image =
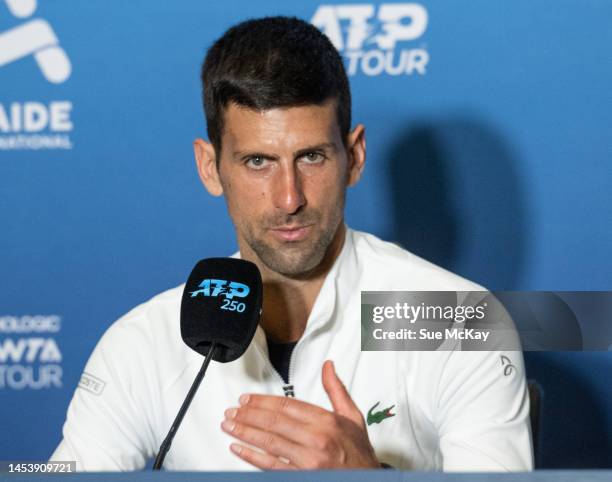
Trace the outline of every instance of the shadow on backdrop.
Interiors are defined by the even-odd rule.
[[[471,120],[449,120],[438,122],[420,122],[404,131],[389,150],[387,164],[391,190],[394,227],[390,237],[407,249],[441,266],[493,289],[515,289],[519,286],[525,258],[525,244],[529,226],[520,176],[517,170],[516,160],[507,144],[494,130],[482,123]]]
[[[494,290],[520,290],[526,284],[523,278],[531,223],[525,195],[529,180],[520,172],[517,158],[510,145],[489,123],[471,117],[413,122],[400,133],[389,149],[386,164],[391,197],[392,231],[386,237],[414,253],[443,267]],[[543,390],[538,468],[612,468],[612,436],[607,429],[612,423],[610,407],[605,408],[608,385],[593,368],[601,363],[609,368],[605,354],[543,352],[525,354],[527,377],[536,380]]]

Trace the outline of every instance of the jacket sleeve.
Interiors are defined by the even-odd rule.
[[[151,365],[153,358],[147,356],[146,334],[139,325],[119,320],[101,338],[87,363],[83,374],[69,406],[63,430],[63,439],[50,458],[56,461],[76,461],[78,471],[112,471],[135,470],[143,468],[156,449],[151,419],[154,412],[155,394],[150,392],[155,374]]]
[[[443,367],[433,403],[437,405],[434,410],[444,471],[528,471],[533,469],[533,454],[529,414],[529,399],[526,385],[523,359],[521,351],[456,351],[449,355]]]

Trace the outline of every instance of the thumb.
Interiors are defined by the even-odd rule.
[[[353,401],[341,380],[337,376],[333,362],[330,360],[326,360],[323,365],[322,372],[322,380],[323,386],[331,402],[335,413],[347,417],[359,425],[363,425],[363,418],[360,411]]]

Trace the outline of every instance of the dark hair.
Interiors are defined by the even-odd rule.
[[[203,97],[209,140],[220,154],[224,110],[230,102],[256,110],[267,110],[273,108],[316,104],[320,104],[331,98],[336,98],[338,123],[344,143],[351,126],[351,100],[348,80],[341,57],[329,39],[314,26],[298,18],[277,16],[245,21],[229,29],[210,47],[203,64],[201,74]]]

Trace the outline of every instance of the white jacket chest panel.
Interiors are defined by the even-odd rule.
[[[324,360],[330,359],[334,361],[337,372],[366,420],[370,409],[375,413],[392,406],[393,416],[367,426],[370,440],[380,460],[403,469],[429,469],[438,467],[440,462],[430,455],[437,452],[437,441],[433,427],[421,408],[427,395],[418,382],[418,355],[404,352],[360,352],[359,319],[354,319],[355,309],[344,314],[349,317],[341,324],[332,324],[334,328],[312,333],[297,345],[292,358],[292,382],[297,398],[331,410],[331,404],[321,382],[321,370]],[[174,441],[165,463],[167,469],[196,470],[254,470],[252,466],[242,461],[229,450],[229,444],[236,440],[223,432],[220,427],[226,409],[237,405],[239,396],[244,393],[262,393],[282,396],[284,384],[265,356],[264,350],[254,342],[242,358],[229,364],[212,363]],[[199,368],[200,356],[166,391],[162,425],[168,427],[159,432],[167,432]]]

